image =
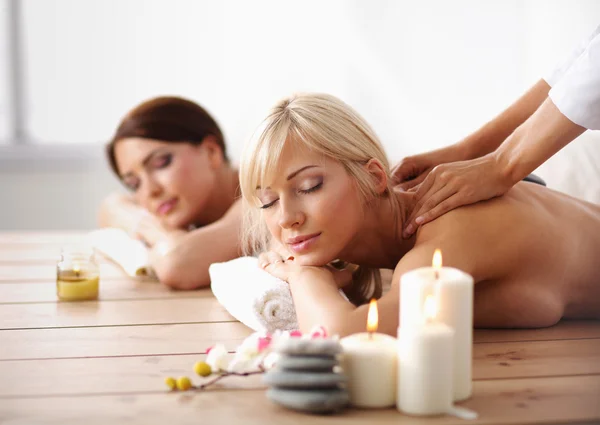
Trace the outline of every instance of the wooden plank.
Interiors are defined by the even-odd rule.
[[[163,379],[168,376],[188,376],[196,385],[211,379],[198,377],[193,371],[193,363],[206,359],[206,354],[191,354],[189,355],[149,356],[61,359],[5,361],[0,361],[0,374],[4,382],[11,382],[11,385],[0,386],[0,398],[22,396],[31,397],[76,394],[100,394],[111,393],[115,394],[152,391],[159,392],[167,389]],[[245,377],[229,377],[216,384],[214,388],[253,389],[265,388],[260,375]]]
[[[113,394],[164,390],[163,378],[167,376],[189,376],[195,384],[203,382],[202,378],[196,377],[191,369],[196,361],[204,360],[205,355],[193,354],[194,355],[149,356],[61,359],[0,361],[0,374],[4,381],[12,384],[0,386],[0,397],[17,396],[49,396],[75,394]],[[582,340],[575,346],[566,341],[540,342],[520,342],[514,353],[504,360],[496,357],[496,352],[490,352],[490,344],[481,344],[474,347],[473,380],[546,377],[600,374],[600,340]],[[227,378],[218,388],[235,388],[254,389],[264,387],[259,376],[251,378]],[[522,356],[522,360],[512,360],[516,355]],[[499,344],[491,344],[497,349]]]
[[[557,339],[566,340],[588,339],[593,338],[600,338],[600,320],[563,320],[556,325],[548,328],[536,329],[478,329],[474,330],[474,342],[476,343],[528,341],[557,340]]]
[[[157,300],[143,300],[68,302],[27,304],[4,304],[0,310],[0,330],[19,329],[96,326],[137,325],[212,322],[233,321],[235,320],[216,300],[210,291],[205,290],[200,297],[187,299]]]
[[[56,275],[56,263],[42,264],[31,264],[24,263],[20,264],[0,264],[0,283],[5,282],[11,283],[25,281],[43,281],[54,280]],[[106,262],[100,262],[100,275],[102,280],[113,279],[122,279],[127,276],[120,268],[112,263]]]
[[[575,342],[570,340],[516,342],[508,343],[484,343],[474,345],[473,356],[473,373],[474,379],[488,379],[572,375],[600,374],[600,339],[583,339]]]
[[[64,358],[121,356],[201,353],[214,344],[221,342],[230,350],[234,350],[244,338],[254,332],[239,322],[135,326],[96,327],[88,328],[65,328],[0,331],[0,360]]]
[[[144,299],[196,298],[200,297],[204,297],[206,292],[210,292],[210,289],[205,289],[190,291],[177,291],[155,281],[140,280],[134,279],[127,278],[119,280],[102,280],[100,287],[100,297],[101,301]],[[58,302],[56,294],[56,285],[54,281],[41,282],[37,281],[24,281],[19,283],[6,283],[0,284],[0,304],[15,303]]]
[[[52,249],[37,249],[37,245],[29,249],[0,249],[0,266],[20,266],[43,265],[56,265],[60,258],[61,252],[60,246],[56,246]],[[100,264],[116,264],[99,253],[96,257],[96,261]]]
[[[87,234],[85,231],[2,231],[0,234],[0,245],[19,245],[23,244],[34,245],[52,244],[61,245],[74,244],[81,243]]]
[[[37,246],[32,246],[28,249],[20,249],[2,248],[0,245],[0,265],[5,265],[25,263],[43,263],[41,264],[50,263],[56,264],[60,257],[61,247],[57,245],[41,249]]]
[[[9,251],[16,252],[23,252],[39,250],[49,250],[58,251],[62,247],[70,244],[66,243],[46,243],[24,242],[14,242],[4,243],[0,242],[0,250],[5,252]]]
[[[438,417],[411,417],[400,414],[396,409],[363,410],[349,409],[340,414],[332,416],[308,415],[288,410],[273,404],[266,399],[264,390],[211,390],[200,393],[189,392],[183,393],[153,392],[114,395],[110,394],[89,396],[76,393],[58,397],[48,397],[6,398],[0,399],[0,422],[21,423],[93,424],[120,423],[144,424],[153,423],[176,423],[180,424],[217,423],[258,425],[271,424],[308,424],[315,425],[336,423],[345,424],[419,424],[462,425],[466,421],[446,416]],[[600,405],[597,398],[600,393],[600,376],[543,378],[520,380],[479,381],[474,383],[474,396],[462,405],[478,412],[480,418],[468,424],[531,424],[593,421],[600,419]]]

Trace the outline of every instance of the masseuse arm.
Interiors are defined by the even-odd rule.
[[[461,142],[465,146],[466,157],[463,159],[472,159],[477,158],[492,152],[498,148],[505,140],[509,136],[536,111],[539,107],[547,98],[551,88],[545,80],[539,79],[532,87],[505,110],[492,120],[470,135]]]
[[[549,97],[528,121],[515,131],[497,150],[494,154],[500,167],[504,172],[511,186],[517,183],[586,130],[585,128],[572,122],[559,111]]]
[[[509,135],[520,125],[531,116],[547,97],[551,87],[541,78],[524,94],[500,114],[473,133],[453,145],[433,151],[405,158],[392,171],[393,177],[402,189],[407,190],[421,183],[432,169],[440,164],[458,161],[463,161],[478,158],[496,150]]]
[[[417,226],[427,223],[455,208],[502,195],[508,190],[565,146],[585,131],[584,127],[578,125],[567,119],[548,97],[534,114],[524,123],[515,130],[497,150],[483,157],[472,160],[447,164],[437,167],[430,173],[417,190],[415,207],[406,223],[404,237],[408,237],[416,230]]]

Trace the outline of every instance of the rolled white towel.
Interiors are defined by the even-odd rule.
[[[241,257],[227,262],[210,264],[209,271],[212,291],[219,302],[232,316],[255,331],[296,330],[298,326],[293,300],[287,283],[273,276],[258,266],[258,258],[250,257]]]
[[[155,275],[149,263],[149,251],[142,241],[130,237],[124,230],[116,228],[104,228],[90,232],[87,236],[87,242],[102,254],[110,259],[122,268],[130,277],[154,277]]]

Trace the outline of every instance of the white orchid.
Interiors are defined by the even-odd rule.
[[[272,368],[276,365],[279,360],[281,356],[279,353],[275,352],[269,352],[264,358],[262,361],[263,366],[265,370],[268,370]]]
[[[244,339],[241,344],[237,347],[235,355],[231,361],[227,361],[227,352],[225,348],[222,344],[217,344],[209,350],[206,361],[214,372],[218,372],[235,373],[239,374],[259,369],[269,369],[276,365],[280,355],[273,351],[279,341],[291,338],[313,339],[320,338],[328,338],[327,330],[321,326],[316,326],[308,333],[303,334],[299,331],[282,331],[278,330],[271,334],[264,332],[255,332]]]
[[[211,368],[212,372],[226,371],[228,367],[228,358],[227,360],[228,352],[223,344],[216,344],[216,345],[208,349],[208,354],[206,358],[206,362]]]
[[[206,350],[207,355],[204,362],[197,362],[193,369],[197,374],[203,377],[213,374],[217,376],[201,385],[196,386],[192,385],[187,377],[183,377],[176,379],[172,377],[166,377],[165,382],[170,389],[183,391],[191,389],[202,390],[231,375],[246,376],[260,374],[276,365],[281,356],[277,351],[278,342],[292,338],[311,339],[328,338],[328,334],[325,328],[321,326],[316,326],[309,333],[303,334],[299,331],[282,331],[278,330],[271,334],[264,332],[255,332],[244,339],[237,349],[233,359],[229,361],[229,354],[223,344],[217,344]],[[331,337],[336,341],[340,337],[335,335]]]

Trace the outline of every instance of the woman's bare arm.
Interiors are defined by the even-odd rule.
[[[550,87],[544,80],[540,80],[524,94],[505,110],[493,119],[474,132],[455,144],[436,150],[404,158],[392,171],[394,178],[399,183],[399,189],[408,190],[426,181],[431,171],[441,164],[451,163],[477,159],[493,152],[524,122],[532,115],[548,96]]]
[[[368,308],[367,304],[357,307],[345,299],[340,293],[331,272],[325,269],[310,267],[291,277],[289,281],[300,329],[303,332],[307,332],[315,326],[319,325],[323,326],[332,334],[343,336],[366,331]],[[378,302],[379,322],[378,332],[395,335],[398,322],[398,285],[394,279],[391,288]]]
[[[133,237],[144,241],[149,247],[153,247],[157,242],[168,240],[172,241],[179,238],[188,232],[181,229],[170,229],[163,226],[159,219],[137,204],[130,196],[120,193],[113,193],[104,200],[101,206],[99,216],[99,222],[101,227],[114,227],[122,229],[128,233]]]
[[[189,232],[178,229],[165,229],[157,219],[139,206],[127,195],[116,193],[106,198],[100,209],[99,222],[102,227],[118,227],[144,240],[151,249],[151,264],[161,282],[175,289],[194,289],[210,285],[208,266],[214,262],[226,261],[239,256],[239,237],[241,218],[241,206],[238,200],[221,219],[211,224]]]
[[[513,131],[529,118],[547,98],[550,88],[547,82],[540,78],[532,87],[505,110],[492,120],[464,139],[459,144],[465,153],[464,160],[478,158],[496,150]]]
[[[586,130],[585,128],[571,121],[561,113],[549,97],[528,120],[521,126],[492,154],[502,173],[509,181],[511,186],[517,183]]]
[[[239,240],[241,221],[241,203],[237,200],[226,214],[216,222],[184,234],[177,234],[169,236],[155,244],[151,252],[151,263],[160,281],[176,289],[194,289],[210,285],[208,269],[212,263],[227,261],[237,257],[241,254]]]
[[[98,219],[99,223],[101,227],[118,227],[130,233],[135,228],[137,224],[147,213],[144,209],[135,203],[130,196],[122,193],[114,192],[106,197],[101,204]]]
[[[342,336],[366,331],[368,308],[367,304],[357,307],[350,303],[339,293],[338,286],[331,272],[325,268],[307,267],[299,267],[294,270],[294,266],[288,262],[283,263],[279,262],[267,266],[268,271],[278,277],[287,279],[290,285],[300,329],[305,333],[317,325],[325,326],[330,333]],[[432,240],[420,244],[407,253],[399,262],[394,271],[390,290],[378,300],[379,323],[378,332],[396,336],[399,320],[400,290],[400,279],[403,274],[416,268],[431,265],[432,253],[440,244],[440,240]]]

